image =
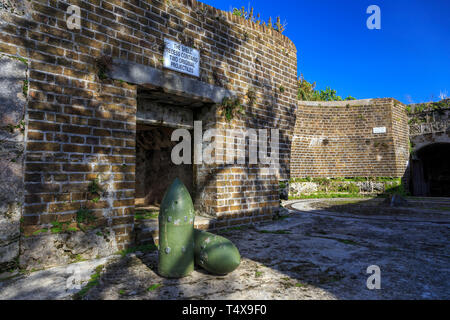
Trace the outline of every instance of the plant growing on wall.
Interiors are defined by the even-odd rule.
[[[220,108],[225,117],[227,121],[231,121],[236,115],[241,114],[245,114],[244,105],[243,107],[242,102],[240,98],[238,97],[233,98],[225,97],[222,101]]]
[[[111,71],[113,60],[112,62],[112,57],[106,56],[101,56],[95,60],[95,66],[97,75],[100,80],[104,80],[107,78],[107,74],[110,70]]]
[[[95,178],[97,179],[92,180],[89,185],[88,188],[88,192],[93,195],[96,196],[100,196],[100,191],[101,193],[102,189],[99,183],[99,178]]]
[[[409,152],[411,156],[414,156],[414,145],[412,141],[410,139],[409,142]]]
[[[255,88],[251,87],[252,88],[249,88],[246,95],[248,100],[248,104],[249,106],[253,106],[256,102],[257,96],[256,97],[256,92]]]
[[[256,18],[254,14],[254,9],[253,7],[249,8],[249,11],[246,10],[245,7],[241,7],[241,9],[235,8],[233,8],[232,13],[233,15],[238,16],[255,23],[258,24],[265,26],[278,32],[282,33],[286,30],[287,22],[281,23],[281,19],[278,15],[277,20],[278,21],[274,24],[272,20],[272,17],[269,17],[269,19],[267,23],[262,21],[261,18],[260,14],[256,15]]]
[[[445,99],[438,102],[431,102],[412,105],[410,105],[406,106],[406,112],[410,115],[418,114],[426,112],[432,112],[434,111],[441,112],[446,109],[450,109],[450,99]]]

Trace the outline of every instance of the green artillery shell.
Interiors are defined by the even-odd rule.
[[[160,275],[169,278],[180,278],[188,275],[194,270],[194,225],[195,213],[191,197],[185,185],[177,178],[166,192],[160,208],[159,223],[159,261],[158,270]]]
[[[218,275],[225,275],[235,270],[240,265],[240,253],[234,244],[229,240],[223,237],[215,235],[211,233],[195,229],[195,263],[211,273]]]

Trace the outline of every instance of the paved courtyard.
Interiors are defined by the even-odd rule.
[[[234,242],[240,250],[242,260],[240,268],[225,277],[212,276],[197,268],[189,277],[177,280],[164,279],[156,274],[157,252],[137,252],[122,256],[115,256],[32,273],[7,280],[0,281],[0,299],[71,299],[79,290],[73,285],[81,282],[84,289],[78,297],[85,299],[265,299],[290,300],[295,299],[450,299],[450,199],[441,198],[430,201],[417,199],[411,209],[384,208],[379,200],[301,200],[284,202],[289,214],[275,221],[251,227],[243,227],[226,230],[219,233]],[[381,290],[369,290],[366,285],[367,268],[372,265],[378,265],[381,271]]]

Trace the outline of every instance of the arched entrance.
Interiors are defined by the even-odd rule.
[[[442,197],[450,197],[450,143],[434,143],[423,147],[416,151],[412,157],[411,162],[411,182],[410,186],[412,195],[417,196]]]

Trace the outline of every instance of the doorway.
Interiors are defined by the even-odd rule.
[[[411,193],[415,196],[440,197],[450,197],[450,143],[434,143],[419,149],[414,156],[411,163]]]

